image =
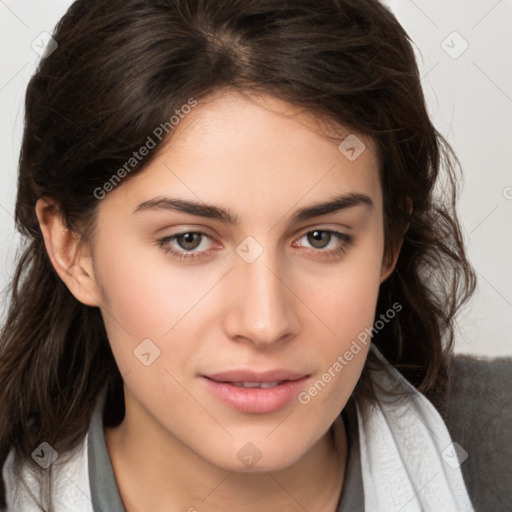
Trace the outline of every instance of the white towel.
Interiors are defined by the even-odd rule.
[[[73,452],[66,457],[59,456],[51,466],[52,482],[51,496],[52,502],[52,512],[93,512],[88,471],[88,457],[87,453],[88,439],[88,433],[85,438]],[[7,512],[42,512],[36,502],[40,501],[45,510],[50,510],[49,505],[40,494],[39,479],[50,469],[40,469],[26,463],[22,467],[22,475],[27,485],[23,485],[20,480],[15,479],[12,469],[15,450],[11,449],[3,469],[3,475],[6,486],[6,494]]]
[[[464,483],[457,454],[461,453],[460,460],[465,456],[463,448],[453,444],[448,430],[439,413],[428,399],[414,388],[383,356],[373,343],[370,348],[384,364],[383,370],[370,370],[372,381],[376,383],[375,388],[379,403],[368,407],[356,402],[358,421],[362,474],[366,512],[469,512],[474,511]],[[403,392],[399,399],[393,400],[392,393]]]

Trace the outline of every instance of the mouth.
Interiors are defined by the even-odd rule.
[[[249,413],[270,413],[283,408],[291,402],[299,393],[310,376],[309,374],[280,370],[268,371],[259,373],[247,370],[239,370],[210,375],[203,375],[201,380],[210,393],[224,404],[239,411]]]
[[[282,384],[289,381],[276,381],[274,382],[226,382],[238,387],[251,388],[272,388]]]

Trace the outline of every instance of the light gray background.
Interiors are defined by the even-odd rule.
[[[449,140],[459,157],[465,176],[459,207],[470,257],[478,273],[479,284],[472,302],[459,314],[456,351],[492,356],[512,354],[512,171],[512,69],[510,57],[512,46],[512,1],[505,0],[385,0],[415,43],[430,112],[436,126]],[[39,57],[31,46],[44,31],[52,33],[54,26],[70,4],[69,0],[0,0],[0,266],[0,289],[5,289],[14,271],[14,260],[20,240],[14,229],[13,215],[16,187],[17,162],[23,119],[23,103],[25,87]],[[5,307],[6,299],[2,293],[0,311]]]

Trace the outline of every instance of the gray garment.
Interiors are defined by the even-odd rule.
[[[94,512],[125,512],[119,493],[113,470],[105,443],[103,424],[103,412],[104,400],[99,400],[93,414],[89,431],[88,454],[89,478]],[[357,418],[349,417],[344,411],[342,415],[345,425],[348,446],[347,463],[341,498],[335,512],[358,512],[364,510],[364,504],[357,424]]]
[[[344,422],[347,438],[348,452],[344,480],[341,497],[336,512],[364,512],[364,495],[362,477],[359,440],[357,416],[353,414],[349,415],[345,409],[341,415]]]
[[[88,450],[88,463],[91,494],[94,512],[125,512],[119,493],[117,485],[105,442],[104,434],[103,417],[104,398],[100,397],[97,403],[92,417],[89,431]]]

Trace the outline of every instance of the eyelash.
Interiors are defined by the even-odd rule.
[[[194,252],[179,251],[171,247],[168,243],[185,234],[197,234],[210,239],[213,238],[206,233],[199,231],[185,231],[166,237],[157,240],[157,245],[166,253],[171,254],[172,257],[179,260],[191,260],[203,257],[203,253],[207,251]],[[299,239],[299,240],[305,236],[316,231],[329,233],[340,240],[343,244],[337,248],[329,250],[317,249],[309,249],[315,252],[323,253],[322,255],[328,258],[335,258],[346,253],[354,241],[352,236],[337,231],[326,229],[314,229],[304,233]]]

